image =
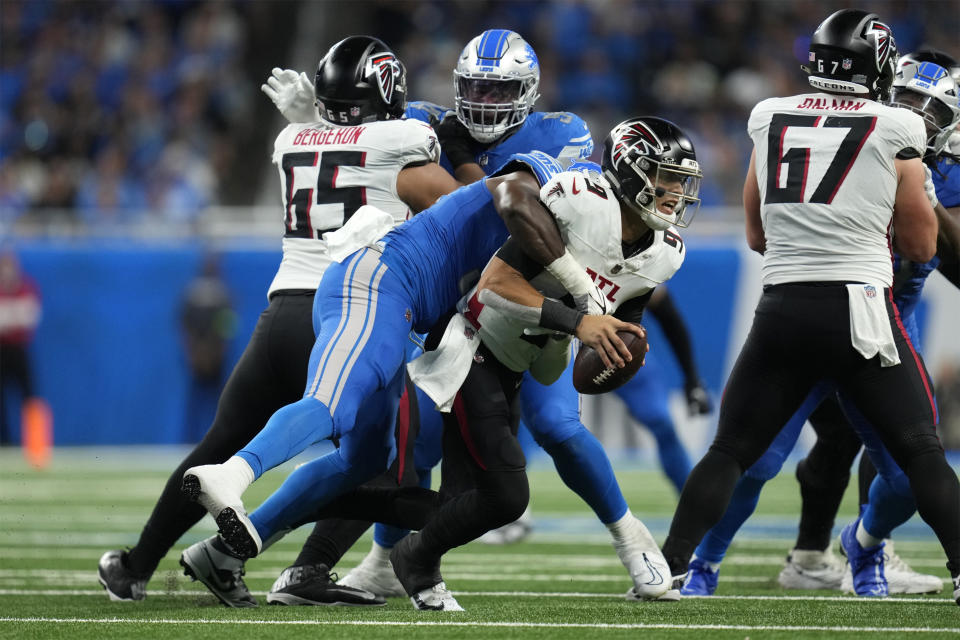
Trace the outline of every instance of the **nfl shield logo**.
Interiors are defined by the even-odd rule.
[[[350,115],[354,117],[358,117],[360,114],[360,107],[358,106],[352,106],[350,109]]]
[[[846,58],[842,60],[842,65],[841,65],[844,70],[850,70],[852,66],[852,59]]]
[[[816,54],[812,51],[810,52],[809,53],[809,61],[812,62],[816,60]]]
[[[867,298],[875,298],[876,296],[876,289],[875,287],[871,285],[867,285],[866,287],[865,285],[865,291]]]

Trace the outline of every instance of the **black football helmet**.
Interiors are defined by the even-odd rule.
[[[601,164],[603,173],[620,201],[639,214],[644,223],[653,229],[662,230],[672,226],[687,227],[700,205],[699,192],[702,175],[693,145],[688,136],[676,125],[664,119],[648,116],[628,119],[615,126],[605,139]],[[656,199],[668,194],[675,195],[677,200],[671,211],[661,211],[656,204]]]
[[[812,36],[809,51],[809,64],[801,67],[809,76],[809,82],[813,87],[827,92],[866,95],[875,100],[886,100],[896,70],[898,52],[891,29],[879,20],[876,14],[856,9],[843,9],[834,13],[821,23]]]
[[[342,125],[353,125],[380,120],[397,119],[403,117],[406,104],[406,72],[404,66],[388,46],[379,39],[369,36],[351,36],[333,45],[319,62],[314,84],[316,96],[321,117],[330,123]]]

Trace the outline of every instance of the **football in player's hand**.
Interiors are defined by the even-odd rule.
[[[647,349],[647,342],[646,337],[640,337],[633,333],[626,331],[618,331],[617,334],[631,353],[632,359],[621,368],[607,368],[597,353],[592,347],[581,345],[574,362],[573,373],[573,384],[577,391],[584,394],[601,394],[615,389],[626,383],[638,370],[643,364]]]

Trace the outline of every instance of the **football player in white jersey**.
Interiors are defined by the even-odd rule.
[[[540,384],[554,383],[567,368],[569,338],[576,333],[583,314],[561,302],[565,289],[511,238],[488,264],[477,286],[461,301],[459,324],[452,320],[446,333],[458,336],[465,327],[476,332],[476,357],[462,359],[471,369],[454,397],[441,395],[435,385],[425,387],[437,403],[453,402],[454,411],[445,415],[441,492],[453,495],[418,533],[399,541],[389,556],[397,576],[416,607],[451,609],[457,604],[444,586],[439,567],[442,554],[514,519],[523,512],[529,496],[524,459],[510,411],[528,369]],[[672,277],[684,260],[684,245],[673,224],[690,220],[697,209],[701,174],[692,146],[683,149],[662,141],[689,140],[676,125],[656,117],[631,118],[613,128],[605,143],[602,168],[592,163],[579,163],[541,187],[540,199],[556,220],[567,251],[599,282],[605,282],[607,313],[638,326],[655,287]],[[628,512],[609,526],[618,555],[635,584],[627,594],[634,599],[655,599],[664,595],[670,584],[669,570],[646,526]],[[445,366],[443,383],[463,379]],[[530,336],[531,329],[540,327],[556,333]]]
[[[948,569],[955,582],[954,598],[960,601],[960,488],[936,434],[932,388],[922,361],[905,332],[892,298],[891,242],[903,258],[920,262],[931,260],[936,249],[937,221],[926,188],[922,162],[927,137],[922,119],[914,113],[882,104],[894,78],[898,54],[891,30],[872,13],[845,8],[828,17],[812,36],[807,73],[816,93],[765,100],[753,109],[748,126],[755,147],[743,189],[748,246],[763,255],[763,291],[751,330],[725,389],[715,441],[688,478],[663,549],[677,583],[686,572],[691,554],[705,532],[721,518],[739,476],[759,458],[814,386],[824,381],[834,384],[874,427],[860,433],[868,450],[885,447],[908,478],[922,518],[933,528],[946,552]]]
[[[373,204],[392,215],[397,224],[459,186],[438,163],[439,145],[433,130],[421,122],[402,120],[406,101],[406,73],[403,65],[382,41],[368,36],[353,36],[334,45],[320,61],[313,87],[323,115],[310,103],[315,116],[310,123],[288,125],[276,139],[273,157],[280,174],[284,229],[282,261],[268,292],[269,305],[261,316],[248,345],[225,386],[214,421],[204,439],[173,472],[136,546],[128,551],[107,551],[99,561],[98,578],[112,600],[143,600],[146,585],[161,559],[179,538],[204,515],[204,509],[186,499],[179,490],[184,471],[196,465],[223,462],[258,433],[274,411],[300,398],[304,389],[308,358],[314,342],[311,304],[322,273],[330,262],[322,233],[339,228],[362,204]],[[189,572],[201,578],[222,601],[233,606],[255,606],[238,573],[228,578],[205,571],[210,565],[200,556],[181,558]],[[359,604],[382,602],[366,593],[342,588],[331,597]],[[223,552],[212,546],[203,550],[212,557]]]

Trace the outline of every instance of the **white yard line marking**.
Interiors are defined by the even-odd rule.
[[[647,623],[623,623],[619,624],[603,623],[542,623],[520,622],[390,621],[379,620],[375,621],[343,620],[339,621],[223,619],[132,619],[104,618],[0,617],[0,622],[63,624],[102,624],[221,625],[230,624],[268,626],[359,626],[435,627],[528,628],[613,629],[716,630],[771,631],[810,631],[868,633],[960,633],[960,628],[902,627],[867,627],[845,626],[759,625],[691,624]]]

